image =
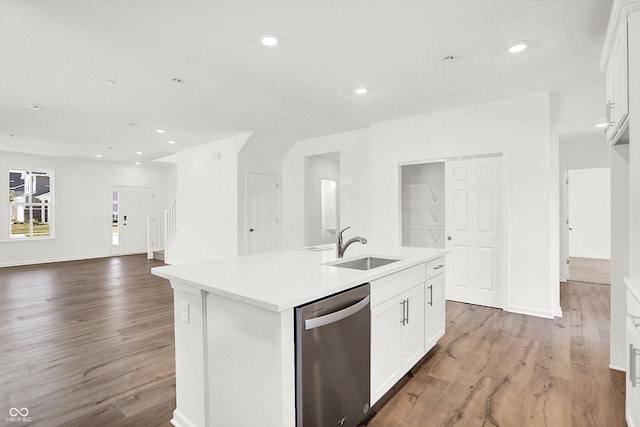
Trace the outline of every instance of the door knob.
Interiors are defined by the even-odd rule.
[[[569,231],[572,231],[572,229],[573,228],[569,227]]]
[[[453,237],[449,236],[448,235],[447,240],[451,241],[453,239],[451,238]]]
[[[249,232],[253,232],[254,230],[255,229],[251,228],[250,227]]]

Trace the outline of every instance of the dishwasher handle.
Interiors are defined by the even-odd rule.
[[[368,295],[358,302],[348,307],[338,311],[325,315],[310,319],[304,320],[305,330],[308,330],[324,326],[329,324],[334,323],[351,316],[358,312],[368,305],[370,301],[370,296]]]

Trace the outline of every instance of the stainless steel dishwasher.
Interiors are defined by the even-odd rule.
[[[344,292],[295,308],[296,388],[296,415],[297,427],[315,427],[334,426],[355,427],[365,416],[369,409],[370,387],[370,309],[369,284],[365,284]]]

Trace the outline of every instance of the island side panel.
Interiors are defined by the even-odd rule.
[[[234,426],[295,427],[295,356],[294,349],[293,310],[289,309],[282,312],[275,312],[217,295],[208,293],[206,303],[209,400],[209,426]]]
[[[174,321],[175,343],[176,383],[176,406],[171,423],[177,427],[207,427],[206,402],[206,362],[205,354],[206,318],[206,292],[201,290],[172,281],[171,283],[174,290]]]

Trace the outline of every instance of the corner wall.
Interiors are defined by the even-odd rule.
[[[177,217],[176,226],[177,232],[175,240],[165,251],[166,263],[175,264],[236,256],[238,251],[237,223],[238,191],[237,173],[238,153],[251,134],[245,133],[198,146],[178,152],[177,171],[177,190],[176,205]]]

